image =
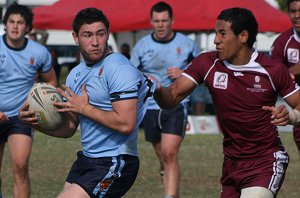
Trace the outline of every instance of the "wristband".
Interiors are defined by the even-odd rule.
[[[294,125],[300,122],[300,111],[296,109],[291,109],[293,110],[289,111],[289,120],[288,124]]]

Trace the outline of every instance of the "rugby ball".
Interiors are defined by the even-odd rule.
[[[53,130],[59,127],[59,126],[62,122],[62,114],[56,111],[59,109],[57,107],[53,105],[56,102],[61,102],[63,101],[62,97],[57,91],[55,87],[49,84],[45,83],[35,83],[28,94],[27,101],[29,105],[29,109],[30,111],[34,111],[36,116],[38,119],[39,126],[43,129]]]

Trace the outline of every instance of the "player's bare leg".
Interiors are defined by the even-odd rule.
[[[293,134],[294,140],[298,150],[299,156],[300,154],[300,126],[294,126],[293,129]]]
[[[10,154],[11,161],[14,180],[13,191],[14,197],[19,198],[29,198],[30,196],[30,186],[29,169],[28,164],[32,146],[32,140],[29,136],[25,135],[17,134],[13,134],[8,137],[8,141],[7,141]]]
[[[0,198],[2,198],[2,180],[1,176],[2,164],[3,157],[5,146],[5,142],[1,144],[0,145]]]
[[[180,198],[179,194],[180,172],[180,166],[178,160],[178,155],[180,146],[183,139],[183,138],[177,135],[163,133],[162,136],[161,145],[162,157],[164,164],[165,172],[164,181],[165,187],[164,185],[165,193],[165,194],[171,196],[175,198]]]
[[[160,175],[163,183],[164,181],[164,166],[162,158],[161,149],[161,142],[156,142],[154,143],[153,141],[152,145],[155,151],[155,153],[158,159],[159,159],[160,167]]]
[[[66,182],[64,186],[64,188],[62,192],[56,197],[59,198],[88,198],[90,197],[85,190],[78,185],[76,184],[71,184]]]

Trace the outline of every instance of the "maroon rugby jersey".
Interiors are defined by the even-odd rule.
[[[273,59],[279,59],[285,65],[289,68],[299,62],[300,39],[297,35],[293,28],[290,29],[280,34],[275,40],[271,48],[270,54]],[[298,83],[299,85],[300,79],[300,75],[296,77]]]
[[[223,143],[224,154],[230,157],[237,158],[250,158],[272,153],[279,150],[285,150],[278,135],[277,127],[271,123],[271,112],[262,110],[262,106],[271,106],[275,105],[278,95],[284,98],[295,92],[299,88],[291,78],[288,69],[279,62],[272,60],[267,56],[262,53],[255,51],[252,55],[250,62],[246,65],[234,66],[225,61],[220,61],[217,57],[217,52],[212,52],[204,53],[193,60],[189,67],[185,70],[183,75],[189,78],[198,84],[204,82],[209,89],[211,94],[219,123],[224,136]]]

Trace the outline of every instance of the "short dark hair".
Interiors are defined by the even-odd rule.
[[[258,24],[255,17],[251,11],[247,9],[235,7],[236,8],[230,8],[222,11],[217,18],[219,20],[224,20],[231,23],[231,29],[234,33],[236,35],[240,34],[242,31],[247,30],[249,34],[249,37],[247,43],[248,47],[252,48],[254,43],[255,43],[257,34],[258,34]]]
[[[91,24],[95,22],[103,22],[103,23],[108,31],[109,29],[109,22],[107,18],[102,11],[97,9],[98,8],[85,8],[78,12],[75,17],[72,24],[73,30],[77,35],[82,25],[87,24]]]
[[[153,11],[154,12],[160,12],[167,11],[171,19],[173,19],[173,14],[172,7],[168,4],[166,2],[160,1],[162,2],[159,2],[153,5],[150,12],[150,18],[152,18]]]
[[[287,7],[287,10],[290,11],[290,4],[295,1],[300,1],[300,0],[288,0],[286,1],[287,5],[286,3]]]
[[[3,22],[6,26],[8,18],[12,14],[20,14],[24,19],[26,23],[26,24],[29,28],[27,33],[28,33],[32,30],[33,26],[33,15],[32,11],[29,7],[15,3],[13,3],[8,7],[6,11],[3,20]]]

